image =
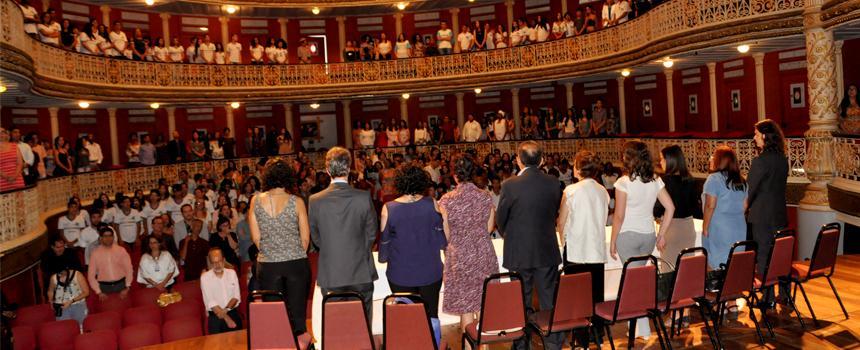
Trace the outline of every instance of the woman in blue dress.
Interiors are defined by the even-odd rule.
[[[708,250],[708,262],[711,269],[718,269],[720,265],[726,262],[731,248],[734,242],[746,240],[746,224],[744,215],[746,207],[747,187],[745,180],[741,174],[735,153],[729,146],[722,145],[716,148],[711,158],[711,173],[704,184],[703,197],[704,214],[703,233],[703,246]]]

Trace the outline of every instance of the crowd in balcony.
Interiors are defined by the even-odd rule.
[[[588,6],[579,7],[572,13],[557,13],[554,19],[538,15],[531,18],[522,17],[514,21],[511,29],[499,24],[478,21],[462,26],[457,36],[444,19],[434,35],[408,35],[402,32],[394,40],[383,31],[377,38],[365,33],[358,41],[350,40],[345,43],[344,61],[386,60],[441,55],[518,46],[578,36],[620,24],[641,14],[657,4],[659,0],[607,0],[600,11]],[[208,34],[192,37],[189,42],[183,43],[175,36],[170,44],[163,38],[155,38],[144,34],[140,28],[135,28],[130,34],[125,30],[121,21],[101,23],[94,17],[80,27],[68,19],[59,19],[52,8],[40,14],[27,0],[21,0],[26,32],[47,44],[86,54],[139,61],[208,64],[289,64],[288,42],[283,39],[270,36],[266,39],[252,38],[245,49],[235,33],[227,43],[213,41]],[[297,63],[310,63],[315,50],[306,38],[301,38],[296,49]],[[247,50],[247,60],[243,58],[243,50]]]

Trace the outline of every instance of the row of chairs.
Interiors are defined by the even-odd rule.
[[[187,317],[167,321],[162,326],[151,323],[142,323],[129,326],[119,329],[97,329],[81,333],[78,323],[73,320],[54,321],[41,324],[38,328],[30,326],[19,326],[13,328],[14,344],[14,350],[65,350],[73,348],[77,350],[90,350],[94,349],[105,350],[128,350],[150,345],[154,345],[203,335],[202,324],[199,317]]]

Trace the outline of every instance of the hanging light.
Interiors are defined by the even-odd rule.
[[[750,46],[746,44],[744,44],[737,46],[738,53],[739,52],[743,54],[749,52],[750,48]]]
[[[318,109],[320,106],[320,104],[316,103],[311,103],[309,106],[313,109]]]
[[[672,67],[674,63],[672,59],[668,57],[665,59],[664,59],[662,63],[665,68],[670,68]]]
[[[624,77],[628,77],[631,73],[632,72],[628,69],[624,69],[621,71],[621,75]]]
[[[148,6],[150,6],[154,5],[154,0],[145,0],[145,4]]]
[[[405,2],[400,2],[396,5],[399,10],[403,10],[407,7],[407,3]]]
[[[409,93],[404,93],[400,96],[405,100],[409,99],[410,95]]]
[[[225,11],[229,14],[233,14],[237,12],[238,9],[239,8],[233,5],[226,5],[225,7]]]
[[[160,104],[156,102],[150,104],[150,108],[154,109],[158,109],[160,106]]]
[[[238,109],[240,107],[240,103],[238,102],[231,102],[230,105],[230,107],[234,109]]]
[[[475,88],[474,90],[475,94],[480,94],[482,91],[482,89],[480,88]]]
[[[90,103],[86,101],[79,101],[78,106],[81,108],[85,109],[89,107],[90,105]]]
[[[320,8],[318,7],[313,7],[311,10],[311,11],[314,15],[318,15],[320,12]]]

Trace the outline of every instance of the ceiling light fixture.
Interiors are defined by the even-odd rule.
[[[238,7],[231,5],[227,5],[226,4],[225,9],[228,14],[233,14],[237,12],[238,8]]]
[[[405,100],[409,99],[410,95],[409,93],[404,93],[400,96]]]
[[[148,6],[150,6],[154,5],[154,0],[145,0],[145,4]]]
[[[480,94],[482,91],[482,89],[480,88],[475,88],[474,90],[475,94]]]
[[[624,69],[619,73],[624,77],[628,77],[631,73],[632,72],[628,69]]]
[[[662,65],[666,68],[670,68],[672,67],[674,63],[673,60],[668,57],[663,60]]]
[[[309,106],[313,109],[318,109],[320,106],[320,104],[316,103],[311,103]]]
[[[79,107],[85,109],[89,107],[90,105],[90,103],[86,101],[80,101],[78,104]]]
[[[206,32],[208,31],[208,27],[199,27],[199,28],[201,31]]]
[[[737,46],[738,53],[739,52],[743,54],[749,52],[750,48],[750,46],[746,44],[744,44]]]
[[[152,109],[158,109],[160,106],[160,104],[158,103],[151,103],[150,106]]]
[[[4,85],[0,85],[0,93],[3,93],[7,91],[7,87]]]
[[[396,5],[399,10],[403,10],[407,7],[407,3],[405,2],[400,2]]]
[[[320,12],[320,8],[318,7],[313,7],[311,10],[311,11],[314,15],[318,15]]]
[[[234,109],[238,109],[240,107],[240,103],[238,102],[231,102],[230,105],[230,107]]]

